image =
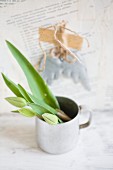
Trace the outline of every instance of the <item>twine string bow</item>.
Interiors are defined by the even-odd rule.
[[[69,49],[65,44],[67,44],[67,40],[63,31],[62,36],[63,44],[57,37],[57,33],[59,29],[58,28],[59,26],[57,25],[55,26],[54,27],[54,31],[55,29],[54,35],[54,39],[58,42],[59,46],[59,50],[58,48],[60,55],[59,57],[63,60],[64,60],[69,63],[73,63],[77,60],[81,63],[80,59],[78,57],[76,53],[76,55],[70,50]],[[67,56],[69,53],[71,57],[72,55],[73,60],[69,60],[67,57]],[[66,28],[61,26],[59,27],[64,28],[64,29]],[[53,49],[54,51],[54,48]]]
[[[54,30],[54,39],[57,43],[58,44],[54,47],[50,49],[50,56],[53,57],[59,58],[61,61],[65,61],[71,64],[72,63],[73,63],[77,60],[82,64],[83,64],[79,58],[77,54],[73,53],[68,47],[67,36],[66,38],[65,30],[67,30],[77,35],[79,34],[75,32],[68,28],[66,28],[66,23],[67,22],[63,21],[61,23],[54,25],[52,25],[46,28],[46,29],[51,28],[55,29]],[[36,70],[38,67],[38,71],[41,72],[45,69],[46,61],[47,56],[45,51],[43,50],[40,39],[39,37],[39,45],[43,53],[43,58],[44,59],[39,59],[41,60],[35,65]],[[67,59],[68,55],[70,55],[72,59]],[[84,38],[87,42],[89,48],[89,43],[87,39],[85,38]],[[57,36],[60,34],[60,37]],[[43,66],[42,63],[42,61],[43,60]],[[41,64],[42,66],[42,68],[40,68],[41,66]]]

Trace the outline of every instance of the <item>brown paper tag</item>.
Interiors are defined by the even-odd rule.
[[[65,33],[65,35],[67,39],[67,46],[71,48],[74,48],[78,50],[81,50],[83,42],[83,38],[81,36],[77,35],[69,34]],[[39,31],[40,41],[47,42],[55,45],[59,45],[58,44],[54,38],[54,30],[45,28],[39,28]],[[59,39],[62,43],[62,35],[61,33],[57,33],[58,40]]]

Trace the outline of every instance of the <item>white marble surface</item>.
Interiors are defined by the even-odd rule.
[[[87,129],[81,129],[78,143],[76,147],[70,152],[65,154],[59,155],[51,155],[44,152],[40,150],[37,146],[35,138],[35,120],[26,118],[17,114],[8,113],[0,114],[0,170],[57,170],[113,170],[113,111],[93,111],[92,116],[92,120],[91,124]]]

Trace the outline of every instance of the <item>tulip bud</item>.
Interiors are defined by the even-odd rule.
[[[48,113],[44,113],[42,116],[45,121],[49,124],[54,125],[58,124],[58,117],[55,115]]]
[[[21,107],[20,108],[27,106],[27,103],[25,99],[20,97],[9,97],[5,98],[9,103],[17,107]]]

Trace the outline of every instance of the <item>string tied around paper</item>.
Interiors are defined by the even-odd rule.
[[[53,39],[50,37],[49,36],[50,40],[46,39],[45,38],[44,36],[44,38],[40,36],[39,39],[39,45],[43,53],[43,63],[42,68],[39,68],[42,62],[42,58],[37,64],[36,66],[35,64],[35,68],[39,67],[38,68],[38,71],[41,72],[45,69],[46,61],[47,56],[46,53],[42,47],[41,42],[42,41],[44,41],[44,39],[45,39],[45,43],[46,42],[49,42],[55,44],[55,47],[51,48],[50,51],[50,57],[55,57],[61,60],[61,61],[65,61],[69,63],[70,64],[71,64],[77,61],[81,63],[82,64],[83,64],[81,60],[79,58],[77,54],[76,52],[76,54],[71,51],[68,47],[69,42],[70,42],[70,46],[73,46],[72,42],[73,42],[71,38],[74,38],[71,36],[73,36],[72,34],[68,35],[69,34],[65,34],[65,30],[67,30],[73,33],[77,36],[79,37],[79,34],[74,31],[70,30],[72,29],[66,28],[66,23],[65,21],[61,21],[63,22],[53,25],[52,25],[48,27],[43,29],[49,31],[50,28],[53,28],[54,31],[52,37],[53,35]],[[88,46],[89,48],[89,42],[86,38],[83,39],[86,39]],[[68,59],[68,56],[71,56],[72,59]],[[78,46],[80,44],[80,40],[79,42]],[[72,41],[69,41],[70,40]],[[80,50],[80,47],[79,48]]]

